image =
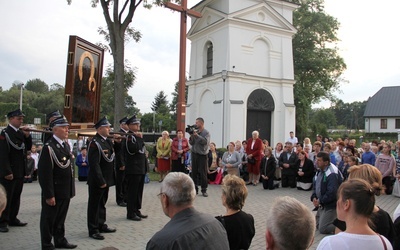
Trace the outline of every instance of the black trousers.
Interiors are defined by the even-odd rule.
[[[127,191],[126,195],[127,205],[127,217],[133,217],[135,213],[141,209],[142,205],[142,200],[144,187],[144,183],[145,175],[143,174],[130,174],[125,176],[125,177],[127,181]]]
[[[60,245],[64,244],[68,241],[65,238],[65,221],[69,207],[70,199],[56,199],[56,206],[49,206],[46,202],[45,198],[42,197],[42,208],[40,220],[40,229],[41,237],[42,249],[52,249],[53,246],[51,242],[54,236],[54,245]]]
[[[268,178],[270,179],[266,180],[262,178],[263,189],[267,189],[272,190],[274,189],[274,179],[272,178]]]
[[[16,178],[10,181],[3,178],[0,181],[0,182],[4,187],[6,191],[7,195],[7,205],[0,218],[0,227],[6,227],[9,223],[13,223],[16,222],[17,216],[19,212],[20,204],[20,200],[23,187],[23,182],[24,178]]]
[[[93,234],[98,233],[105,223],[106,219],[106,211],[105,204],[107,203],[108,197],[109,187],[104,188],[94,187],[89,185],[89,196],[88,200],[87,221],[89,235]]]
[[[178,158],[178,160],[172,160],[172,163],[171,172],[186,172],[185,169],[184,161],[183,163],[181,159],[182,158]]]
[[[297,185],[296,180],[296,176],[294,175],[289,175],[282,173],[281,179],[282,187],[286,187],[290,186],[292,188],[296,188]]]
[[[198,191],[198,185],[201,185],[201,192],[203,193],[207,191],[208,184],[207,175],[208,164],[207,159],[207,155],[201,155],[196,153],[192,153],[191,155],[192,167],[192,176],[191,176],[194,182],[196,190],[197,193]]]
[[[115,187],[116,195],[116,203],[119,204],[122,202],[125,202],[126,198],[125,197],[126,193],[127,185],[125,178],[125,171],[122,171],[117,168],[116,171],[116,183]]]

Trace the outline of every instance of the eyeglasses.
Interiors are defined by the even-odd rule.
[[[165,193],[161,192],[158,194],[157,193],[157,197],[159,197],[159,198],[163,195],[165,195]]]

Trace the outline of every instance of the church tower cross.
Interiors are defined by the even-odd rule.
[[[185,96],[185,84],[186,80],[185,76],[186,62],[186,43],[187,21],[187,15],[198,18],[201,18],[201,13],[195,11],[187,8],[187,0],[181,0],[181,6],[170,2],[163,3],[165,7],[179,12],[181,13],[180,28],[180,42],[179,65],[179,79],[178,90],[177,113],[177,129],[180,130],[185,131],[185,120],[186,110],[185,101],[186,103]]]

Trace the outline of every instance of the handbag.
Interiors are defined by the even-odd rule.
[[[400,197],[400,183],[396,178],[393,188],[392,195],[397,196],[395,197]]]
[[[255,164],[256,162],[256,160],[253,156],[252,158],[248,158],[247,161],[249,164]]]

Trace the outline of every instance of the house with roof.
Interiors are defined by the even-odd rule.
[[[390,87],[382,87],[376,94],[369,98],[366,107],[364,114],[365,124],[365,133],[397,133],[400,128],[400,86],[392,86]]]

